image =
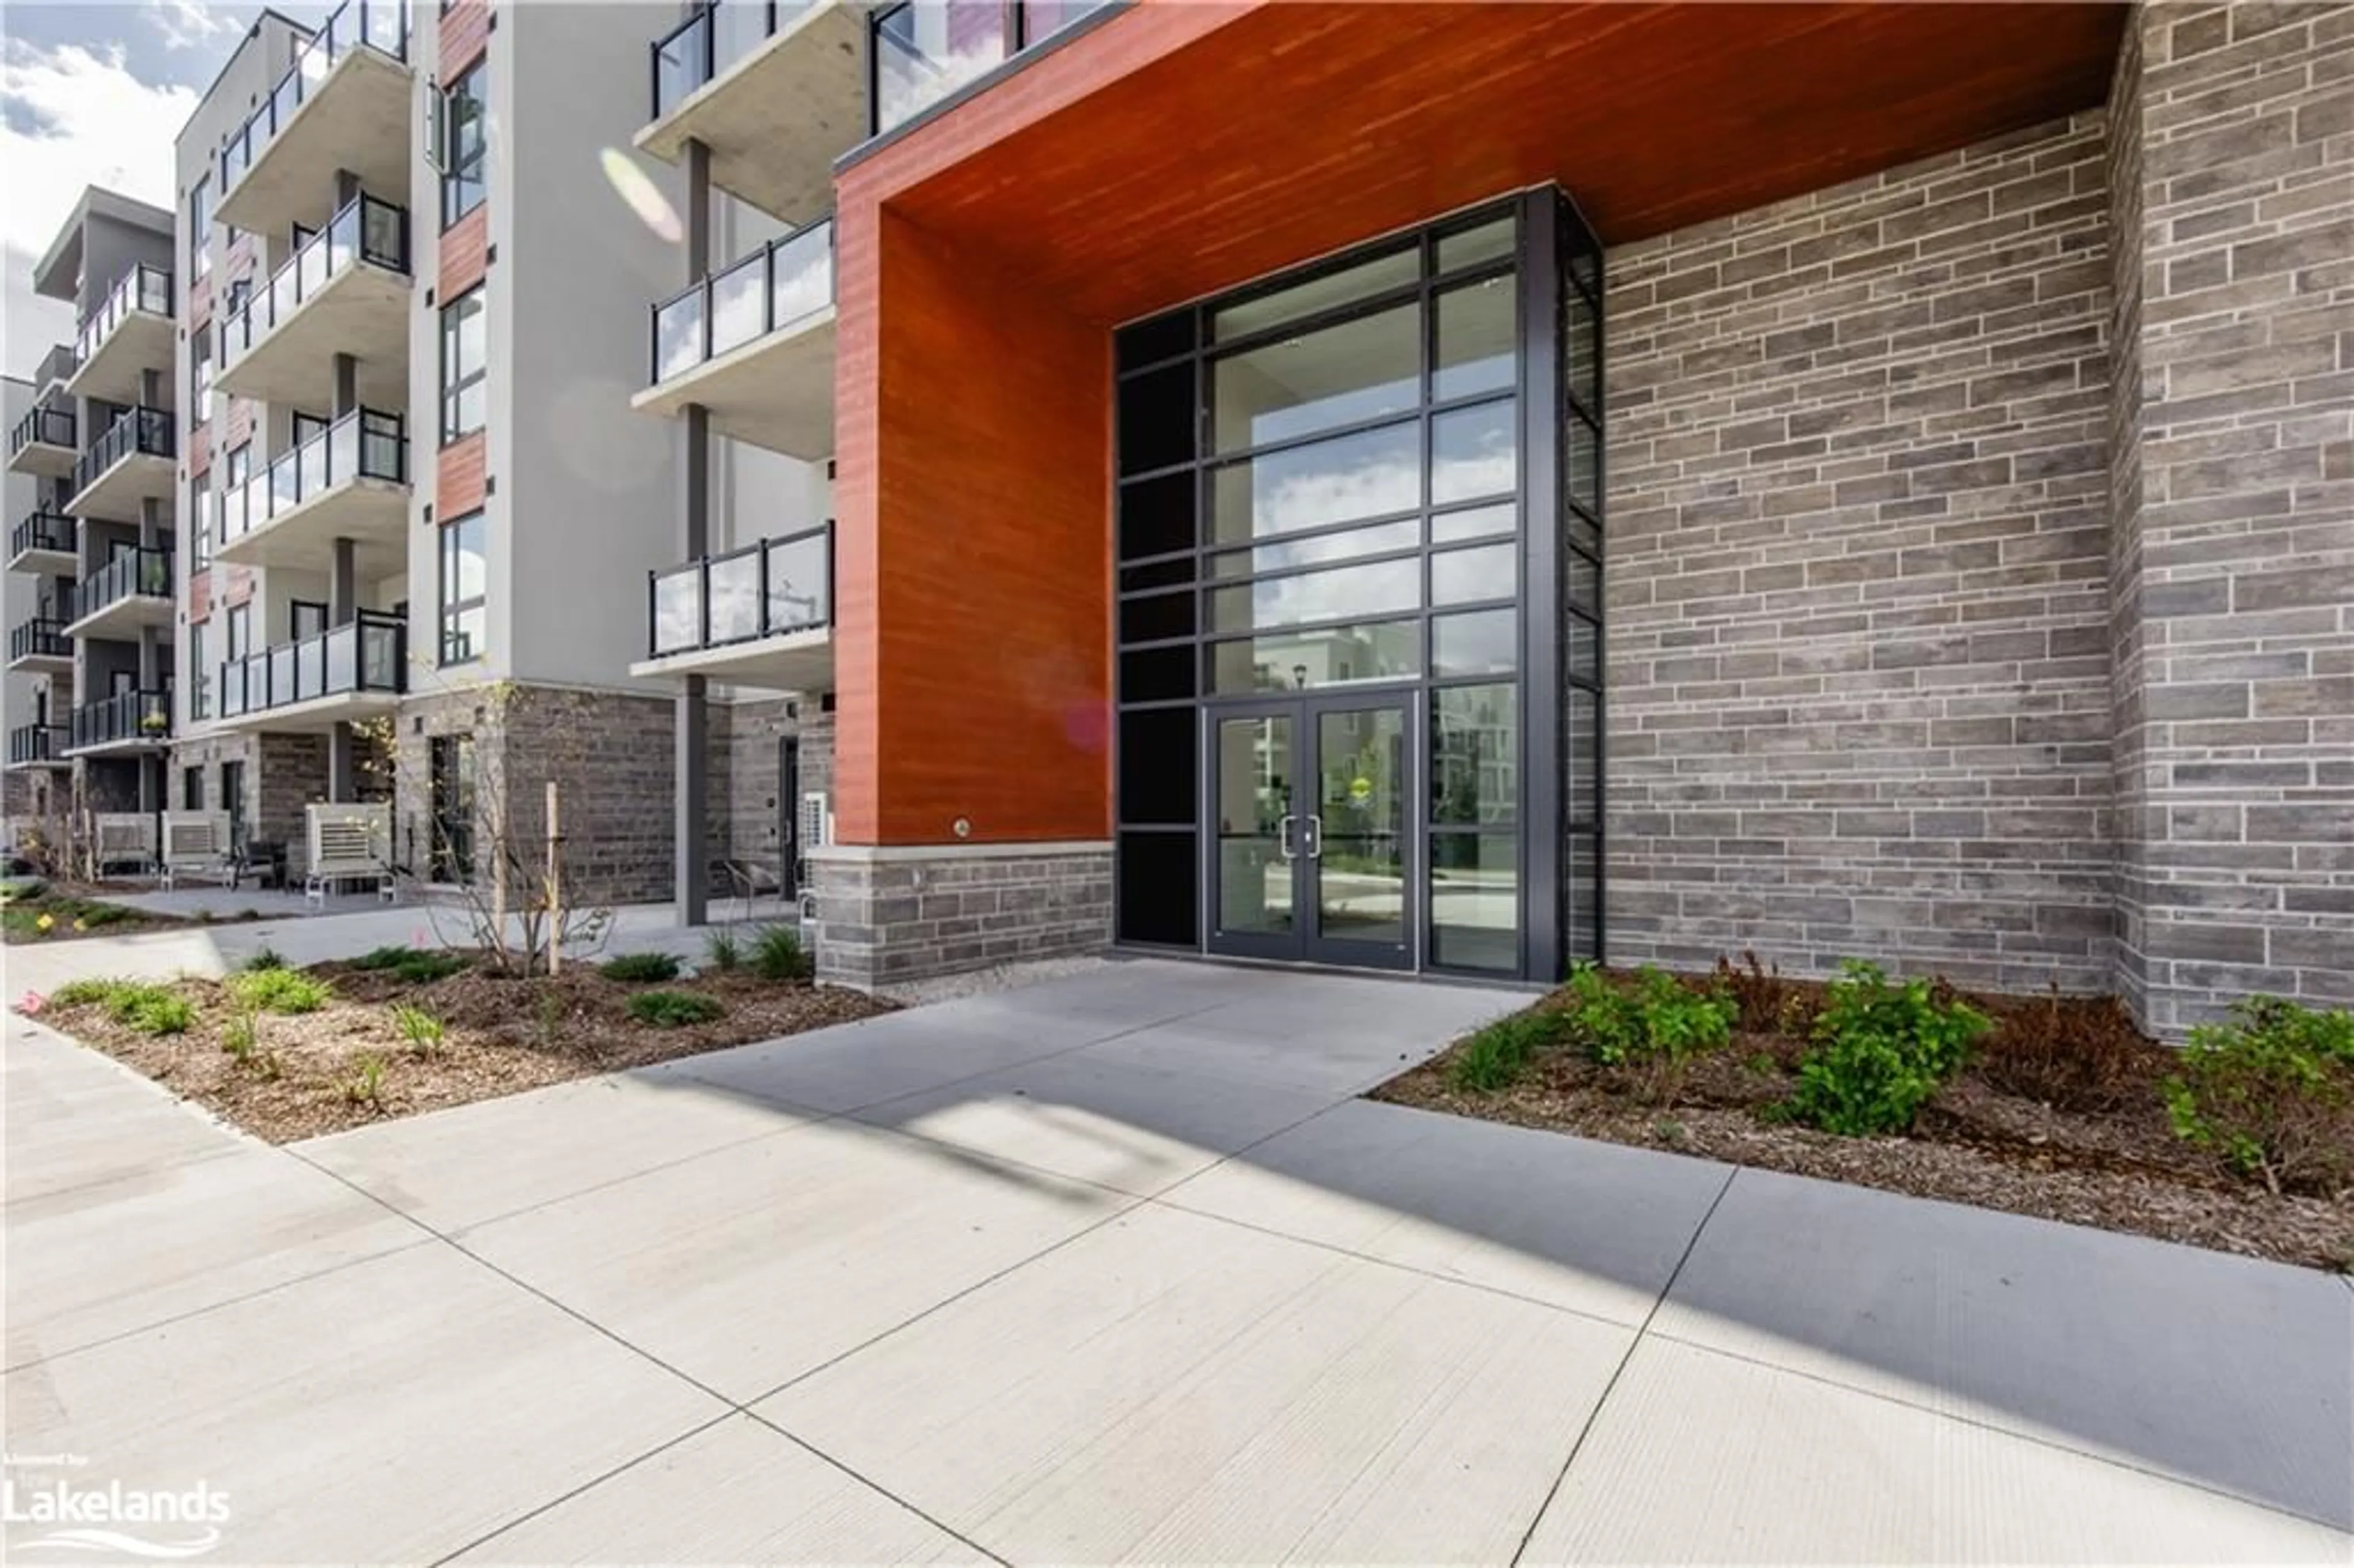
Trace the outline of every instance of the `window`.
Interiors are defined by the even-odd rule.
[[[290,604],[291,628],[291,641],[299,641],[323,634],[327,630],[328,606],[323,602],[294,599]]]
[[[243,659],[253,652],[250,637],[251,608],[249,603],[239,605],[229,609],[227,618],[227,642],[224,658],[232,662]]]
[[[236,316],[244,310],[249,302],[251,290],[250,280],[242,279],[230,282],[223,313],[224,319]]]
[[[196,476],[191,482],[190,493],[191,516],[191,569],[202,569],[211,559],[213,528],[210,477],[209,472]]]
[[[440,530],[440,663],[446,666],[466,662],[482,657],[486,628],[486,573],[483,514],[478,512],[447,524]]]
[[[191,279],[205,277],[209,271],[210,226],[209,176],[199,176],[188,196],[190,228],[188,273]]]
[[[480,285],[442,310],[440,377],[441,398],[440,440],[444,445],[484,427],[486,411],[487,321],[483,288]]]
[[[487,157],[486,131],[487,59],[472,67],[443,90],[441,103],[444,170],[442,180],[442,222],[445,228],[482,203],[486,193]]]
[[[224,761],[220,766],[220,792],[224,807],[229,817],[231,848],[241,851],[245,848],[245,764],[241,761]]]
[[[183,810],[200,812],[204,808],[203,770],[202,767],[186,767],[182,771],[182,795]]]
[[[210,409],[209,400],[213,378],[212,331],[209,325],[195,330],[190,338],[192,361],[189,421],[191,430],[208,420]]]
[[[195,622],[189,627],[188,653],[191,671],[190,688],[190,717],[196,721],[210,718],[212,673],[207,648],[208,627],[207,622]],[[193,803],[189,809],[199,809]]]
[[[223,462],[223,489],[233,490],[244,484],[250,476],[250,442],[241,444],[227,451]]]

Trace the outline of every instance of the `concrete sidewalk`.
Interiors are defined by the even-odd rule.
[[[2311,1271],[1366,1102],[1353,1097],[1514,1000],[1491,991],[1140,961],[1068,979],[271,1150],[213,1127],[101,1057],[12,1019],[6,1054],[6,1446],[11,1456],[82,1455],[73,1485],[212,1489],[228,1499],[214,1555],[227,1561],[2321,1561],[2354,1558],[2354,1287]],[[12,1559],[89,1562],[89,1551],[35,1549],[37,1526],[13,1524]],[[57,1473],[16,1467],[18,1493]]]

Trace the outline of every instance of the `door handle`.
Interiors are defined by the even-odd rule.
[[[1285,813],[1279,819],[1278,826],[1278,852],[1281,858],[1287,863],[1292,862],[1296,857],[1292,845],[1292,832],[1295,817],[1290,813]]]
[[[1310,814],[1306,819],[1308,832],[1308,842],[1304,852],[1309,859],[1320,861],[1322,842],[1322,825],[1320,815]]]

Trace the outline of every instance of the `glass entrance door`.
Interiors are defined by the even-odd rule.
[[[1205,799],[1211,802],[1213,907],[1208,946],[1217,953],[1368,967],[1411,968],[1419,895],[1418,861],[1410,845],[1410,697],[1394,694],[1310,696],[1214,709]]]

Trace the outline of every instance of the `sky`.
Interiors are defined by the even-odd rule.
[[[76,324],[69,306],[33,295],[30,272],[88,185],[100,185],[169,208],[175,204],[173,142],[197,101],[264,7],[255,4],[205,0],[0,0],[0,250],[5,250],[4,347],[0,359],[8,374],[27,376],[51,344],[70,340]],[[281,2],[275,8],[299,21],[316,24],[329,5]]]

